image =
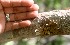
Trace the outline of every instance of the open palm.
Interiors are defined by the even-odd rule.
[[[33,18],[37,17],[38,13],[38,10],[39,8],[37,4],[36,3],[35,5],[33,0],[1,0],[0,7],[0,33],[4,33],[3,32],[16,29],[28,26],[31,24],[31,21],[28,19]],[[6,18],[6,14],[9,14],[10,20],[11,21],[7,21]]]

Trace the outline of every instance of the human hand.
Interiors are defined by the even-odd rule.
[[[0,6],[0,33],[6,32],[7,31],[16,29],[24,27],[30,26],[31,22],[31,21],[28,19],[33,18],[37,17],[38,13],[38,10],[39,8],[37,4],[36,3],[35,5],[33,0],[1,0],[0,3],[1,1]],[[11,21],[7,21],[6,19],[6,15],[9,14],[10,20]]]

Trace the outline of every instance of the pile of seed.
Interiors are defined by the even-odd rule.
[[[38,29],[37,33],[38,31],[40,36],[53,35],[59,35],[70,34],[70,10],[65,10],[67,11],[63,10],[53,10],[55,11],[45,12],[40,15],[42,15],[41,20],[42,21],[40,25],[39,23],[40,27],[39,29],[38,27]]]

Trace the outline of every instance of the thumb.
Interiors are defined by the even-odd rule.
[[[4,32],[5,26],[5,16],[3,10],[0,10],[0,34]]]
[[[4,33],[5,25],[5,16],[3,10],[3,8],[0,2],[0,35],[3,31]]]

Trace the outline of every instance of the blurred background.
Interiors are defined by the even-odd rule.
[[[57,10],[61,9],[65,9],[65,10],[70,8],[70,0],[34,0],[36,4],[38,4],[40,8],[39,11],[40,12],[42,12],[52,10],[56,10],[57,8]]]
[[[47,36],[42,38],[38,37],[31,38],[27,39],[23,39],[11,41],[9,42],[3,43],[0,45],[70,45],[70,35],[55,35],[53,36]],[[54,10],[65,10],[70,9],[70,0],[34,0],[36,4],[38,4],[40,8],[39,10],[39,14],[41,12],[44,12]]]

